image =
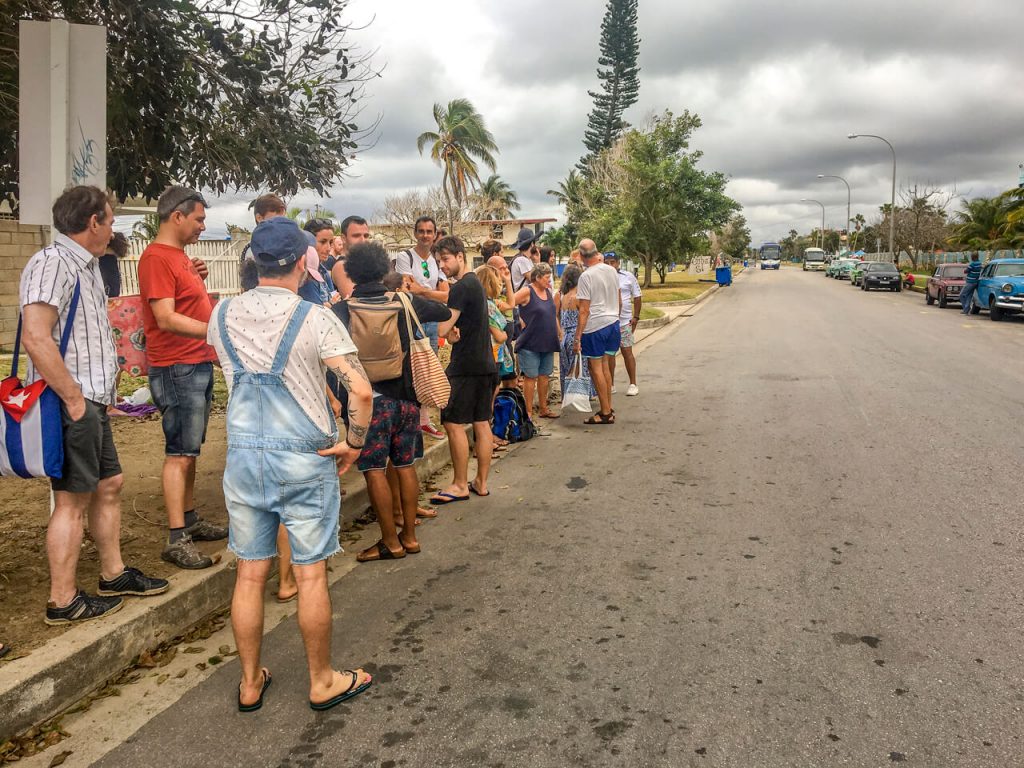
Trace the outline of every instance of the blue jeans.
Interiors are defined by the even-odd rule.
[[[969,314],[973,297],[977,289],[978,284],[974,282],[966,282],[960,294],[960,301],[963,314]]]
[[[154,402],[162,414],[162,426],[165,438],[165,455],[198,457],[205,439],[212,402],[213,380],[213,365],[209,362],[193,364],[176,364],[169,366],[153,366],[149,368],[149,382]]]
[[[426,335],[430,342],[431,347],[435,354],[438,352],[438,322],[422,322],[421,324]]]

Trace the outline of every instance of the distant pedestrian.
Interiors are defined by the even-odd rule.
[[[501,283],[501,290],[493,302],[505,318],[505,364],[498,373],[503,386],[516,387],[518,378],[512,341],[514,333],[514,293],[509,266],[502,254],[502,246],[499,241],[492,239],[481,243],[481,253],[484,263],[495,270]]]
[[[453,481],[430,500],[434,505],[468,500],[471,492],[482,497],[490,494],[487,485],[493,442],[490,426],[494,390],[498,383],[497,368],[492,354],[485,292],[477,277],[468,266],[463,242],[457,237],[445,237],[437,242],[435,250],[439,265],[448,278],[455,281],[450,290],[448,304],[452,312],[451,319],[440,324],[439,331],[452,345],[451,359],[446,372],[452,385],[449,405],[442,410],[441,417],[448,439],[453,466]],[[474,481],[468,481],[469,446],[465,426],[473,426],[477,469]]]
[[[581,331],[574,344],[574,352],[580,352],[590,362],[590,373],[598,396],[600,410],[584,422],[595,425],[615,424],[615,417],[612,405],[610,376],[607,358],[616,354],[620,345],[619,319],[621,312],[621,300],[616,270],[601,261],[602,257],[593,240],[583,239],[579,247],[586,269],[580,279],[577,290]]]
[[[620,269],[620,260],[617,252],[608,252],[604,254],[604,262],[617,271],[621,304],[621,313],[619,318],[620,332],[620,348],[629,381],[629,385],[626,392],[626,396],[635,396],[639,394],[637,382],[637,366],[633,351],[634,341],[634,333],[639,322],[642,305],[642,294],[638,281],[634,275]],[[612,395],[616,392],[615,379],[616,358],[613,356],[608,359]]]
[[[517,253],[510,266],[513,289],[517,292],[527,284],[534,264],[540,260],[540,252],[536,244],[537,235],[527,227],[523,227],[519,232],[515,246]]]
[[[47,525],[46,548],[49,561],[50,592],[44,620],[49,625],[75,623],[113,613],[122,607],[122,595],[156,595],[169,589],[167,580],[151,578],[123,563],[120,546],[120,529],[123,476],[106,408],[114,403],[117,362],[106,306],[106,295],[97,262],[111,240],[114,215],[106,193],[93,186],[74,186],[63,192],[53,205],[54,242],[32,256],[22,273],[20,287],[24,346],[29,358],[27,383],[43,379],[60,398],[64,448],[63,476],[50,482],[54,500]],[[78,589],[76,579],[87,514],[90,534],[98,552],[100,573],[97,597]],[[66,354],[62,359],[57,342],[66,327],[76,289],[79,295]]]
[[[339,298],[347,298],[352,292],[354,285],[347,275],[344,263],[349,249],[358,244],[371,239],[369,226],[365,218],[355,215],[351,215],[342,220],[340,228],[341,249],[335,248],[335,259],[331,271],[331,276],[338,294]]]
[[[143,252],[138,267],[150,386],[154,402],[161,412],[165,449],[162,483],[169,530],[167,541],[160,557],[182,569],[211,568],[214,560],[197,549],[194,542],[227,539],[228,529],[199,517],[194,496],[197,458],[205,441],[212,402],[214,349],[206,343],[207,326],[213,307],[205,285],[206,267],[200,259],[189,259],[184,247],[197,242],[205,227],[207,202],[198,191],[177,185],[163,192],[157,203],[159,226],[157,237]]]
[[[522,329],[514,343],[521,371],[524,377],[523,393],[529,415],[533,418],[533,397],[536,390],[538,400],[538,416],[550,419],[558,418],[558,414],[552,412],[548,404],[549,378],[553,372],[554,356],[559,350],[560,331],[552,286],[552,269],[547,263],[541,262],[533,266],[528,284],[515,293],[515,301],[519,309]]]
[[[276,194],[264,194],[255,199],[251,204],[256,225],[263,221],[271,218],[287,216],[287,207],[284,201]],[[250,290],[258,284],[258,277],[251,250],[251,243],[247,243],[242,250],[240,272],[240,287],[242,292]]]
[[[413,295],[443,303],[448,301],[449,287],[447,280],[440,271],[432,251],[437,232],[436,223],[432,217],[425,215],[419,217],[413,225],[417,245],[398,254],[395,264],[396,271],[409,277],[408,292]],[[420,427],[423,433],[434,439],[443,439],[446,434],[431,423],[428,409],[423,407],[420,414]],[[436,322],[424,322],[423,328],[430,342],[431,347],[436,354],[438,350],[438,327]]]
[[[326,288],[329,302],[334,300],[336,291],[330,269],[325,265],[332,253],[334,237],[334,224],[326,218],[312,218],[304,224],[303,229],[314,236],[314,245],[318,258],[318,264],[317,269]]]
[[[408,331],[404,306],[399,301],[393,333],[402,357],[399,376],[373,381],[373,412],[364,447],[357,461],[358,470],[363,473],[372,506],[377,516],[382,537],[375,545],[359,553],[357,559],[362,562],[400,558],[421,551],[416,535],[417,504],[420,490],[415,464],[423,455],[423,438],[419,422],[420,407],[413,384]],[[380,316],[396,299],[387,292],[382,280],[390,270],[390,259],[381,244],[370,241],[350,247],[346,260],[346,269],[355,286],[351,298],[333,305],[334,314],[350,329],[353,314],[359,317],[361,307],[371,306]],[[444,304],[421,295],[408,295],[413,310],[420,321],[436,323],[451,318],[451,312]],[[399,521],[393,518],[394,498],[386,473],[390,463],[398,478],[402,533],[396,532]],[[374,335],[375,346],[387,337]],[[353,335],[353,341],[359,348],[360,338]]]
[[[971,310],[973,299],[979,283],[982,269],[982,264],[980,260],[980,254],[977,252],[973,252],[965,274],[965,283],[960,295],[960,299],[963,314],[969,314]]]
[[[122,283],[122,277],[120,272],[119,261],[127,256],[128,248],[128,241],[123,233],[115,232],[112,237],[103,256],[99,258],[98,265],[102,277],[107,298],[116,298],[121,295]]]
[[[260,276],[258,288],[220,303],[209,325],[209,341],[216,347],[230,390],[227,415],[227,454],[223,482],[231,534],[228,546],[237,558],[236,582],[231,607],[231,621],[242,670],[237,702],[239,712],[259,710],[272,679],[269,670],[259,665],[263,630],[263,593],[275,554],[277,528],[282,522],[288,531],[298,590],[298,622],[305,646],[310,679],[309,704],[313,710],[326,710],[369,688],[373,678],[361,669],[337,673],[331,665],[332,607],[327,585],[326,559],[339,551],[340,476],[352,465],[364,447],[372,406],[372,392],[350,337],[336,317],[324,307],[305,302],[296,295],[305,269],[306,238],[292,220],[276,217],[255,227],[251,244]],[[345,440],[339,442],[336,423],[322,395],[326,368],[333,369],[348,391],[349,425]]]

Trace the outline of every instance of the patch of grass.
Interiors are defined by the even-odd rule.
[[[656,319],[664,316],[664,312],[656,308],[642,307],[641,309],[640,320]]]

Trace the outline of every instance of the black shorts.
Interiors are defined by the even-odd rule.
[[[106,405],[86,399],[86,411],[78,422],[71,421],[63,404],[61,408],[63,431],[64,461],[61,479],[51,479],[52,490],[76,493],[89,493],[96,492],[99,481],[122,474],[122,470],[114,443]]]
[[[489,422],[492,416],[493,400],[499,381],[497,374],[483,374],[485,375],[449,376],[451,391],[448,406],[441,411],[441,423],[468,424],[476,422]]]

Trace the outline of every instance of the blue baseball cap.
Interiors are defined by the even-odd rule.
[[[611,259],[613,260],[620,261],[619,257],[615,251],[604,252],[603,256],[605,260]]]
[[[303,232],[294,221],[285,217],[275,217],[265,220],[257,225],[253,232],[250,245],[255,260],[264,265],[288,266],[305,256],[308,244]]]

